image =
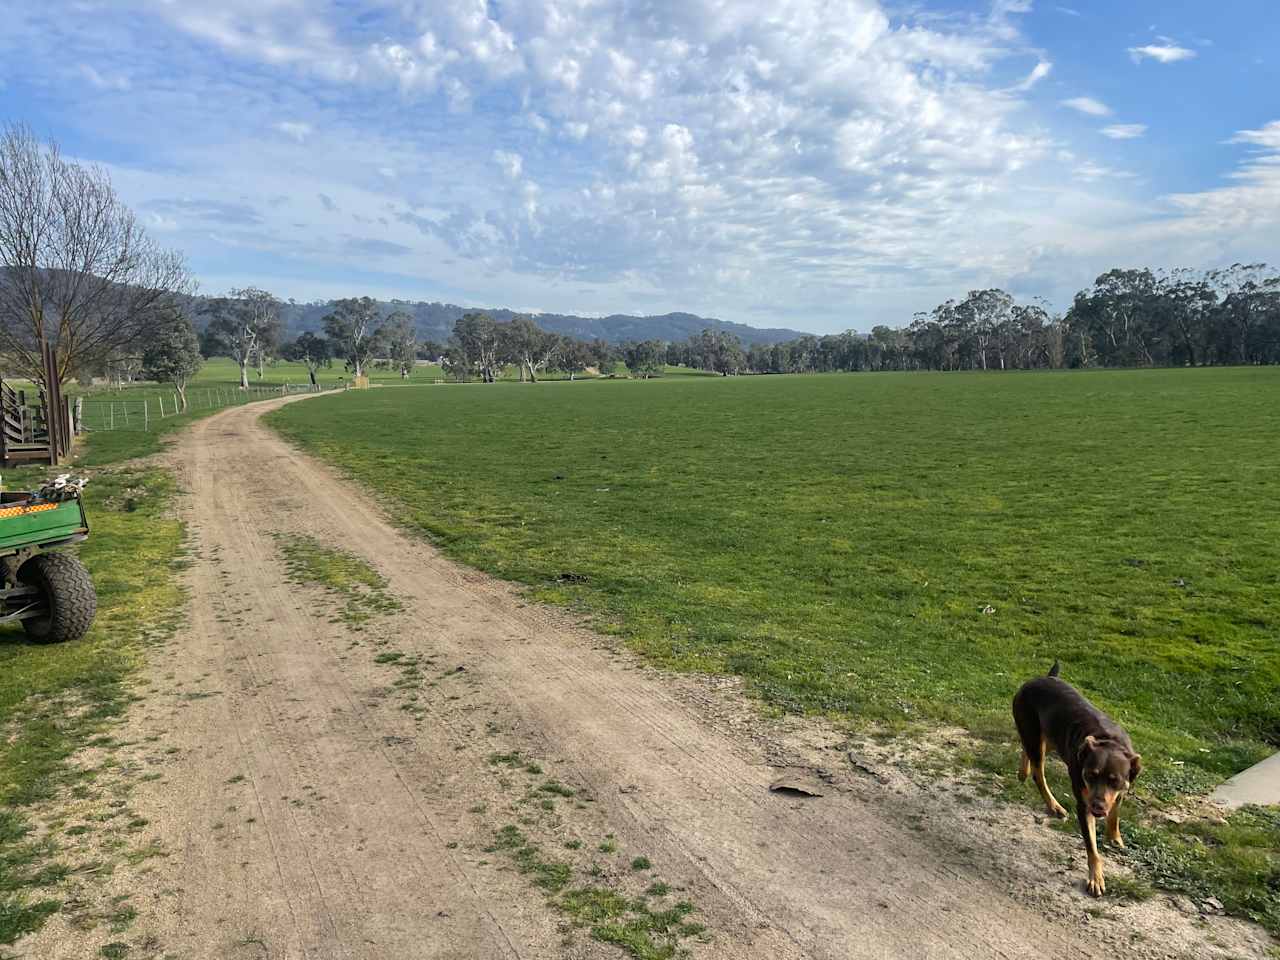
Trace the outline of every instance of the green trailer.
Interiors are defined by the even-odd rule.
[[[57,501],[44,499],[38,493],[0,492],[0,623],[20,621],[30,639],[45,644],[79,639],[88,631],[96,612],[96,593],[88,570],[73,553],[56,551],[86,539],[90,530],[80,496]]]

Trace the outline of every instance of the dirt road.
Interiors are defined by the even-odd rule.
[[[652,875],[680,888],[708,933],[683,942],[696,958],[1028,958],[1174,955],[1177,936],[1148,948],[1127,938],[1128,924],[1089,923],[1077,867],[1020,860],[1001,850],[1020,843],[994,821],[973,816],[950,824],[904,786],[859,774],[839,739],[811,725],[764,726],[706,683],[657,674],[551,611],[527,604],[509,587],[454,564],[390,524],[380,510],[327,468],[296,452],[258,422],[259,405],[230,410],[194,424],[168,458],[180,476],[193,539],[189,623],[151,672],[154,689],[136,708],[131,733],[171,743],[161,779],[136,803],[167,853],[127,880],[156,956],[398,960],[404,958],[623,957],[623,951],[574,928],[492,840],[502,826],[521,823],[529,835],[595,856],[600,882],[633,890],[633,857],[647,857]],[[290,582],[280,556],[281,541],[310,537],[363,558],[384,577],[404,607],[355,634],[321,591]],[[825,768],[826,796],[804,799],[768,791],[787,764]],[[85,941],[56,920],[22,955],[83,958]],[[550,819],[534,817],[518,802],[549,775],[585,802],[542,800]],[[420,697],[406,702],[396,684],[395,657],[424,664]],[[1071,845],[1054,834],[1054,857]]]

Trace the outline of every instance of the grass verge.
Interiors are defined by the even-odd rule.
[[[68,868],[60,862],[57,839],[36,829],[29,814],[58,793],[81,785],[86,774],[72,770],[66,760],[104,731],[106,723],[121,716],[133,697],[128,680],[143,663],[146,646],[172,633],[180,621],[184,600],[175,576],[182,559],[182,524],[166,515],[174,487],[168,473],[152,467],[124,465],[95,471],[85,499],[93,534],[78,550],[93,575],[100,602],[94,626],[82,641],[44,646],[28,643],[20,627],[0,630],[0,778],[0,943],[8,944],[38,928],[60,905],[54,888]],[[22,483],[25,477],[10,472],[5,478],[11,489]]]

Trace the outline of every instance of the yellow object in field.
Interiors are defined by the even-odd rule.
[[[361,375],[353,378],[351,384],[352,388],[361,389],[368,389],[370,386],[369,378],[365,375]]]

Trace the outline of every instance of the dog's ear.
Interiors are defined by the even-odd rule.
[[[1137,778],[1141,771],[1141,755],[1137,754],[1133,754],[1130,759],[1130,769],[1129,780],[1130,786]]]
[[[1093,735],[1087,735],[1081,743],[1078,752],[1081,761],[1096,750],[1099,744],[1099,740]]]

